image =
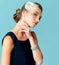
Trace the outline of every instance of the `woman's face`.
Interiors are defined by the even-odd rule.
[[[35,27],[34,26],[38,24],[36,23],[38,23],[42,13],[40,9],[38,7],[37,9],[31,10],[27,12],[26,12],[25,16],[25,20],[27,24],[31,27]]]

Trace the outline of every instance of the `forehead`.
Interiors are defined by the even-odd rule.
[[[40,8],[38,7],[34,7],[29,11],[32,13],[36,13],[41,15],[42,13]]]

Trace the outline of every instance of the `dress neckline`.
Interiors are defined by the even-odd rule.
[[[25,40],[18,40],[18,39],[14,32],[10,31],[12,34],[13,32],[13,34],[19,42],[25,42],[29,40],[28,38]]]

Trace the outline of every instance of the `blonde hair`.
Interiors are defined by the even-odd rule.
[[[21,19],[22,13],[23,10],[28,11],[36,7],[40,8],[42,13],[42,7],[39,3],[33,2],[35,3],[31,2],[28,2],[24,4],[21,9],[19,8],[17,9],[15,15],[14,13],[13,17],[16,22],[16,23]]]

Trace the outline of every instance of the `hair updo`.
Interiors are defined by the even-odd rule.
[[[21,17],[21,10],[18,8],[16,11],[16,12],[13,16],[14,19],[17,23]]]
[[[17,9],[15,15],[14,13],[13,18],[16,22],[17,23],[21,18],[22,12],[25,8],[25,3],[20,10],[20,8]]]
[[[23,9],[24,10],[28,11],[31,10],[33,8],[34,4],[38,6],[41,10],[42,13],[42,7],[39,3],[33,2],[35,3],[31,2],[28,2],[24,4],[20,10],[19,8],[15,11],[17,12],[13,15],[13,19],[17,22],[16,23],[21,19]]]

